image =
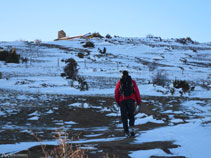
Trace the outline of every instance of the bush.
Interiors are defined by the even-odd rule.
[[[84,54],[79,52],[78,55],[79,58],[84,58]]]
[[[82,77],[78,75],[78,70],[79,70],[77,62],[72,58],[65,60],[63,60],[63,61],[68,64],[64,67],[64,73],[61,73],[62,78],[63,77],[66,77],[67,79],[71,79],[69,83],[71,87],[73,87],[77,89],[80,89],[81,91],[88,90],[88,85],[84,78],[82,78]],[[75,80],[77,84],[75,86],[74,84]]]
[[[1,51],[0,52],[0,61],[6,61],[9,53],[5,50]]]
[[[181,39],[176,39],[176,42],[183,44],[186,44],[186,42],[185,38],[179,38]]]
[[[189,37],[188,38],[187,36],[186,41],[189,42],[193,44],[194,43],[192,39]]]
[[[60,74],[67,77],[67,79],[76,79],[76,78],[78,74],[78,67],[77,69],[78,65],[77,62],[72,58],[65,60],[65,64],[66,62],[67,64],[64,68],[64,73]]]
[[[104,47],[102,51],[99,47],[98,49],[98,52],[101,54],[106,54],[106,48]]]
[[[77,89],[80,89],[80,91],[84,91],[88,90],[88,85],[84,78],[80,76],[77,76],[76,79],[69,80],[68,83],[70,87],[73,87]]]
[[[107,39],[111,39],[112,37],[112,36],[108,34],[105,36]]]
[[[2,79],[2,73],[0,71],[0,79]]]
[[[197,52],[197,50],[193,48],[189,48],[194,52]]]
[[[153,39],[155,41],[162,41],[162,38],[161,37],[157,37],[150,34],[146,35],[146,38]]]
[[[188,43],[194,44],[194,40],[193,42],[192,39],[189,37],[185,38],[176,39],[176,42],[178,42],[182,44],[190,44]]]
[[[88,90],[88,85],[84,78],[83,78],[79,76],[78,76],[77,80],[79,83],[78,88],[82,91]]]
[[[83,47],[88,48],[94,48],[95,46],[93,42],[86,42],[85,46],[84,44]]]
[[[168,80],[167,77],[166,73],[162,70],[158,70],[160,71],[157,71],[157,73],[155,77],[153,79],[153,85],[156,85],[154,84],[161,86],[163,86],[163,88],[166,84]]]
[[[100,38],[103,38],[103,36],[102,36],[97,32],[98,33],[94,33],[90,36],[93,38],[94,37]]]
[[[5,61],[7,63],[19,63],[20,61],[20,55],[16,54],[16,48],[14,48],[9,51],[11,52],[9,52],[5,50],[0,52],[0,59],[1,61]]]
[[[88,155],[85,153],[87,150],[79,148],[82,147],[78,144],[69,143],[69,140],[73,140],[73,136],[71,139],[69,132],[68,134],[66,131],[58,131],[58,134],[57,134],[53,137],[57,140],[58,144],[58,145],[53,146],[49,147],[43,144],[41,140],[38,135],[34,133],[31,130],[32,135],[40,142],[40,146],[43,153],[44,158],[88,158]]]
[[[10,52],[8,58],[6,62],[9,63],[19,63],[20,59],[20,55],[16,54],[16,48],[13,48]]]
[[[28,62],[28,58],[24,57],[21,57],[22,64],[23,63],[27,63]]]
[[[190,86],[188,82],[184,80],[184,81],[179,80],[175,80],[173,83],[174,88],[178,88],[176,89],[182,88],[182,89],[184,93],[190,91]]]

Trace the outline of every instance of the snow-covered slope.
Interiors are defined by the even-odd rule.
[[[6,64],[1,61],[0,64],[2,76],[0,88],[12,89],[16,90],[45,93],[85,95],[113,95],[113,90],[117,81],[120,77],[120,70],[128,70],[131,76],[136,79],[142,95],[171,95],[170,90],[173,86],[173,80],[185,80],[196,88],[188,94],[182,94],[188,96],[209,98],[210,94],[211,70],[211,45],[204,43],[186,44],[182,44],[173,39],[165,40],[159,40],[156,38],[129,38],[115,37],[117,38],[108,39],[104,38],[102,39],[94,38],[89,40],[95,44],[95,48],[84,48],[82,45],[87,41],[84,39],[77,39],[65,41],[60,41],[44,42],[37,44],[26,42],[1,42],[0,47],[7,48],[17,48],[17,53],[29,59],[29,63],[19,64]],[[76,60],[79,66],[79,75],[84,77],[89,87],[89,91],[81,91],[69,86],[68,81],[60,76],[66,63],[60,61],[60,60],[71,58]],[[166,80],[165,87],[153,86],[152,82],[159,73]],[[106,48],[106,54],[100,54],[98,49],[104,50],[102,48]],[[84,58],[79,58],[78,53],[84,54]],[[180,95],[177,89],[174,95]],[[75,82],[74,84],[79,84]]]
[[[54,41],[37,43],[24,41],[8,42],[0,42],[0,47],[6,49],[16,48],[17,52],[22,57],[27,58],[28,62],[20,64],[0,62],[0,70],[1,74],[0,85],[0,99],[1,103],[0,112],[0,136],[1,140],[0,151],[0,158],[3,153],[12,153],[27,149],[39,144],[33,140],[28,129],[41,133],[41,137],[45,139],[44,143],[49,144],[57,144],[57,141],[51,141],[51,134],[62,127],[66,130],[81,131],[87,134],[82,135],[82,139],[72,143],[88,143],[92,142],[97,154],[102,151],[97,145],[103,142],[110,142],[110,146],[121,145],[121,149],[125,151],[130,145],[130,151],[128,151],[128,155],[134,158],[156,156],[181,156],[197,158],[200,157],[209,157],[211,153],[209,149],[211,140],[210,130],[211,116],[211,45],[207,43],[190,42],[186,44],[182,44],[175,39],[170,39],[164,40],[156,37],[144,38],[132,38],[114,37],[110,39],[104,38],[101,39],[97,38],[88,39],[95,44],[95,48],[84,48],[83,46],[87,41],[84,39],[76,39],[65,41]],[[120,70],[128,70],[133,79],[137,82],[142,98],[141,113],[136,116],[136,138],[129,141],[120,136],[122,129],[122,123],[117,121],[120,117],[120,113],[117,109],[113,96],[115,86],[121,75]],[[78,63],[78,75],[84,78],[88,85],[88,90],[82,91],[76,87],[80,84],[78,81],[67,79],[61,76],[66,65],[63,61],[72,58]],[[186,81],[192,89],[185,94],[181,88],[177,89],[173,84],[174,80]],[[105,47],[106,53],[100,53],[98,49],[103,50]],[[119,141],[126,141],[119,145]],[[98,121],[92,117],[98,117]],[[79,54],[83,54],[82,58]],[[159,79],[162,84],[159,84]],[[80,118],[79,115],[84,117]]]

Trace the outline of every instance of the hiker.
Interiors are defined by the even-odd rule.
[[[130,75],[129,77],[128,71],[122,71],[122,76],[120,80],[118,82],[115,89],[115,100],[117,104],[120,108],[121,114],[122,124],[123,122],[124,133],[127,137],[131,135],[131,136],[135,136],[134,129],[135,115],[136,107],[141,105],[141,99],[140,95],[139,90],[135,81],[133,80],[132,79]],[[129,120],[129,124],[130,130],[128,127],[128,118]]]

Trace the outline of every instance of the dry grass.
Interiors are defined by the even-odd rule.
[[[88,156],[85,152],[87,151],[85,150],[80,148],[81,146],[77,144],[70,143],[68,142],[72,142],[73,138],[69,139],[70,137],[70,136],[66,131],[60,130],[61,131],[57,131],[57,135],[55,135],[55,139],[57,140],[58,145],[56,146],[51,150],[50,151],[47,149],[45,144],[43,144],[38,135],[34,133],[31,131],[33,135],[40,143],[41,148],[45,158],[88,158]]]

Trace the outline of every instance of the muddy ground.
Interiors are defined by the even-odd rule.
[[[107,153],[111,157],[127,158],[129,153],[132,151],[155,149],[161,149],[171,157],[175,157],[171,155],[170,149],[180,147],[180,144],[176,144],[174,140],[168,141],[162,141],[148,142],[137,144],[132,144],[136,137],[126,138],[123,136],[123,132],[120,117],[118,112],[118,108],[116,108],[114,98],[111,96],[80,96],[58,95],[36,94],[24,93],[6,90],[1,90],[1,110],[4,114],[0,115],[0,145],[7,144],[11,144],[23,142],[38,142],[38,141],[34,134],[42,141],[56,140],[55,135],[60,131],[64,132],[69,134],[68,138],[75,140],[77,139],[80,146],[87,148],[86,152],[88,156],[93,158],[102,157]],[[188,110],[181,106],[181,102],[190,100],[188,98],[180,97],[162,97],[142,96],[143,102],[140,111],[141,113],[146,114],[136,119],[141,119],[147,116],[152,116],[156,120],[162,120],[162,123],[149,122],[135,126],[136,135],[140,136],[142,132],[143,132],[157,128],[171,125],[175,125],[179,124],[172,119],[180,119],[184,121],[180,122],[179,123],[185,124],[191,119],[198,119],[202,116]],[[40,146],[31,147],[18,153],[25,154],[34,158],[44,156]],[[51,150],[54,146],[50,145],[46,147],[46,151]],[[205,99],[201,99],[205,105],[206,104],[211,101]],[[186,157],[182,155],[176,157]],[[168,112],[172,110],[175,113]],[[195,100],[201,100],[196,98],[195,98]]]

